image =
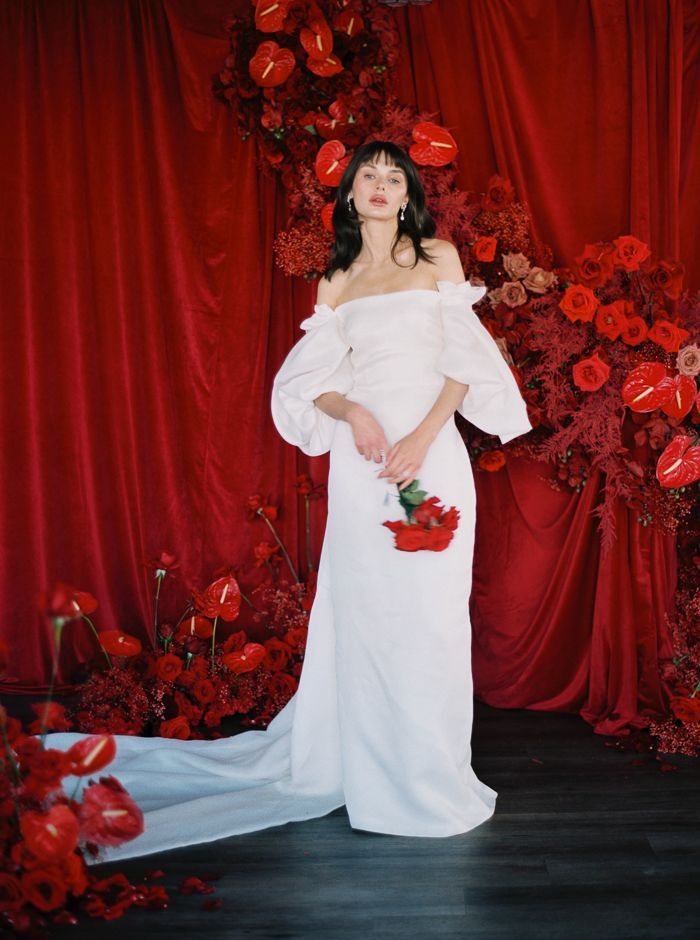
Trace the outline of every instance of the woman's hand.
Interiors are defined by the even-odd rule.
[[[403,480],[403,485],[399,485],[399,490],[403,489],[415,479],[424,460],[432,440],[430,436],[418,431],[413,431],[395,443],[387,455],[385,467],[377,476],[382,477],[388,477],[388,482],[397,483]]]
[[[372,459],[380,463],[382,459],[382,455],[386,453],[389,447],[383,428],[369,410],[359,403],[353,403],[352,409],[348,413],[347,419],[352,429],[357,450],[368,460]]]

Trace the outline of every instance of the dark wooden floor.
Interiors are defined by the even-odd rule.
[[[640,755],[611,749],[579,717],[520,710],[496,710],[476,702],[473,740],[474,766],[478,776],[499,792],[495,816],[472,832],[445,839],[408,839],[351,830],[344,808],[322,818],[91,869],[104,874],[120,869],[137,880],[149,869],[162,868],[173,895],[169,911],[151,912],[132,908],[121,921],[52,929],[52,936],[169,937],[177,930],[179,937],[347,940],[398,940],[456,938],[463,940],[560,940],[640,940],[700,940],[700,760],[674,756],[677,772],[662,773],[651,756],[641,767],[631,763]],[[173,891],[182,877],[220,871],[213,898],[223,898],[221,911],[201,911],[202,895],[180,896]]]

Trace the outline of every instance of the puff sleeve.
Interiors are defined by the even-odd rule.
[[[436,370],[470,387],[457,410],[467,419],[483,431],[499,436],[503,444],[531,429],[526,407],[514,376],[495,342],[471,307],[486,294],[487,287],[472,286],[468,281],[457,284],[447,281],[438,281],[437,286],[440,293],[440,310],[443,333],[443,345],[436,363]]]
[[[327,304],[315,305],[313,315],[302,321],[300,326],[306,333],[290,350],[273,380],[271,411],[274,424],[284,440],[299,447],[307,455],[316,456],[327,452],[330,448],[337,420],[322,412],[313,402],[322,392],[335,391],[345,395],[354,385],[349,345],[343,336],[339,315]]]

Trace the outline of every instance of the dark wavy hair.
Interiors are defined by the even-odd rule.
[[[324,276],[329,280],[337,268],[346,271],[358,255],[362,246],[362,237],[356,209],[348,206],[347,197],[351,189],[356,173],[363,164],[375,162],[381,156],[388,165],[403,169],[406,176],[408,204],[404,211],[404,220],[397,214],[397,232],[391,247],[391,257],[395,261],[394,252],[402,236],[409,235],[415,250],[415,259],[411,267],[415,267],[419,259],[434,263],[434,259],[421,247],[421,238],[433,238],[436,230],[436,224],[426,208],[425,192],[416,166],[403,148],[391,141],[375,140],[362,145],[356,150],[344,172],[338,187],[332,218],[335,240]]]

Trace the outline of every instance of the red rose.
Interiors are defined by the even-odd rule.
[[[684,265],[680,262],[662,260],[649,272],[648,279],[651,286],[654,289],[663,291],[666,295],[672,299],[677,299],[681,293],[683,279],[685,271]]]
[[[611,340],[617,339],[626,327],[628,323],[626,313],[633,309],[632,304],[628,301],[618,300],[606,305],[600,306],[596,312],[595,321],[596,328],[600,334],[604,335]]]
[[[415,522],[421,525],[425,525],[429,524],[431,519],[438,520],[442,512],[442,508],[439,504],[439,499],[435,495],[425,500],[420,504],[414,508],[412,515]]]
[[[426,547],[426,531],[422,526],[415,524],[404,525],[395,535],[395,547],[400,550],[407,551],[417,551]]]
[[[486,193],[482,199],[482,206],[485,211],[500,211],[504,209],[513,202],[514,196],[514,190],[510,181],[497,175],[493,175],[488,182]]]
[[[670,698],[670,706],[675,716],[682,721],[687,722],[696,722],[700,721],[700,698],[693,698],[686,696],[678,696]]]
[[[648,332],[647,324],[641,316],[635,316],[628,319],[626,325],[622,331],[620,337],[626,345],[635,346],[639,345],[646,340]]]
[[[493,261],[496,255],[497,241],[496,237],[486,236],[480,236],[474,244],[473,249],[474,256],[478,261],[489,262]]]
[[[689,332],[677,326],[669,320],[663,318],[659,318],[654,322],[653,326],[649,329],[647,338],[663,348],[668,352],[678,352],[682,343],[690,336]]]
[[[624,268],[628,272],[635,271],[639,269],[641,262],[645,261],[650,255],[650,250],[647,245],[630,235],[617,237],[613,242],[615,249],[613,256],[615,266]]]
[[[573,322],[579,321],[588,322],[593,321],[596,310],[599,305],[598,297],[588,287],[572,283],[566,290],[559,304],[560,310]]]
[[[0,872],[0,912],[9,911],[15,911],[20,909],[24,901],[23,891],[20,883],[17,878],[8,872]]]
[[[156,673],[159,679],[169,682],[174,681],[182,671],[182,662],[180,658],[174,654],[165,654],[157,658],[156,665]]]
[[[574,270],[582,284],[592,288],[604,284],[612,275],[614,267],[613,255],[610,247],[592,244],[586,244],[582,255],[575,258]]]
[[[573,376],[574,382],[578,387],[584,391],[594,391],[602,387],[608,379],[610,372],[609,366],[599,358],[597,353],[587,359],[577,362],[573,367]]]
[[[287,665],[292,654],[292,647],[286,642],[276,637],[273,637],[266,641],[264,645],[267,651],[262,664],[273,672],[277,672],[284,669]]]
[[[460,515],[460,510],[453,506],[443,513],[440,524],[452,530],[456,530],[458,526],[458,522]]]
[[[216,696],[216,688],[214,684],[210,679],[202,678],[196,681],[192,690],[194,696],[200,704],[207,704],[213,701]]]
[[[453,537],[453,531],[445,526],[439,525],[430,528],[427,534],[426,543],[426,548],[435,551],[441,551],[447,548]]]
[[[498,449],[484,452],[480,455],[477,461],[477,465],[479,468],[489,472],[495,472],[504,466],[506,462],[505,453]]]
[[[191,731],[188,719],[185,715],[180,714],[174,718],[161,722],[159,728],[159,736],[166,738],[170,738],[184,740],[188,740],[191,736]]]

